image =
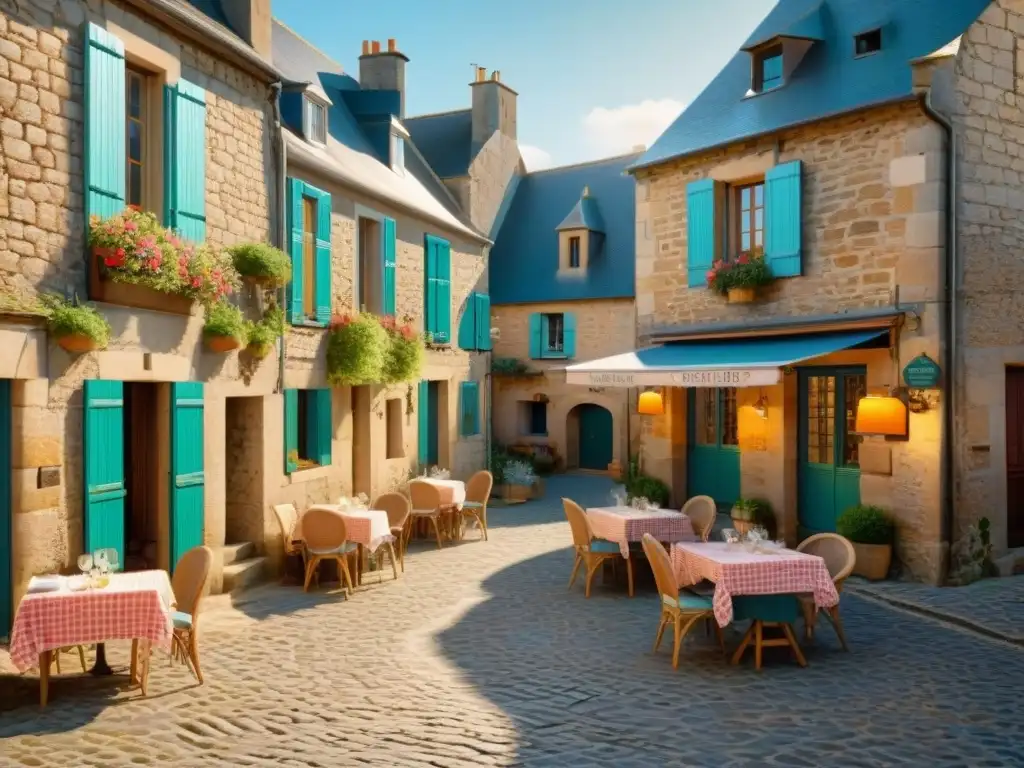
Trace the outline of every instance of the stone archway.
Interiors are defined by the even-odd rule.
[[[611,411],[604,406],[589,402],[577,404],[566,415],[567,466],[586,470],[606,471],[615,454],[614,419]]]

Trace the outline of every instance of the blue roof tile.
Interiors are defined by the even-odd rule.
[[[557,228],[558,231],[573,229],[584,229],[604,233],[604,224],[597,201],[589,194],[589,190],[585,190],[579,201]]]
[[[749,38],[753,43],[798,30],[806,37],[819,28],[810,22],[817,17],[823,39],[814,43],[784,86],[756,96],[747,96],[751,83],[750,54],[740,51],[636,163],[634,168],[656,165],[671,159],[857,109],[913,97],[910,60],[932,53],[962,34],[989,4],[984,0],[780,0]],[[868,30],[871,24],[883,25],[881,51],[861,57],[854,57],[854,36]]]
[[[634,182],[624,171],[639,155],[632,154],[595,162],[536,172],[522,176],[491,251],[489,269],[490,293],[492,304],[502,304],[633,297],[635,292]],[[600,252],[580,277],[558,278],[559,240],[557,230],[565,214],[578,204],[583,187],[589,187],[591,201],[599,208],[605,238]]]
[[[437,114],[406,118],[403,123],[421,153],[440,178],[449,178],[468,175],[471,158],[472,120],[471,110],[467,109]]]

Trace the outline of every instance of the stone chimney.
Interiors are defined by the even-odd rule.
[[[380,41],[364,40],[362,44],[362,54],[359,59],[360,68],[359,81],[362,88],[370,90],[391,90],[398,91],[400,98],[400,118],[405,118],[405,67],[409,59],[398,50],[396,39],[387,39],[386,49],[382,50]]]
[[[474,152],[485,143],[495,132],[500,132],[513,140],[517,140],[517,93],[502,82],[500,71],[494,71],[488,76],[486,68],[477,66],[474,81],[470,84],[472,97],[472,141]]]
[[[272,24],[271,0],[231,0],[221,4],[224,13],[233,30],[262,57],[269,62],[272,58],[271,34]]]

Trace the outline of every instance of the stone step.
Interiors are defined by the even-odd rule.
[[[266,572],[266,557],[252,557],[247,559],[224,566],[223,571],[223,593],[235,593],[254,586],[264,580]]]
[[[223,561],[223,565],[226,566],[246,560],[255,556],[255,546],[250,542],[242,542],[240,543],[228,544],[221,547]]]

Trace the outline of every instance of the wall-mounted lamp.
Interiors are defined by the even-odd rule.
[[[760,396],[753,406],[753,409],[757,415],[766,420],[768,417],[768,400],[765,394],[762,392]]]
[[[640,394],[638,404],[638,411],[639,415],[656,416],[664,415],[664,405],[661,393],[657,391],[645,391]]]
[[[907,407],[903,399],[893,394],[888,395],[870,395],[860,398],[857,408],[854,431],[862,436],[908,437],[909,418]]]

